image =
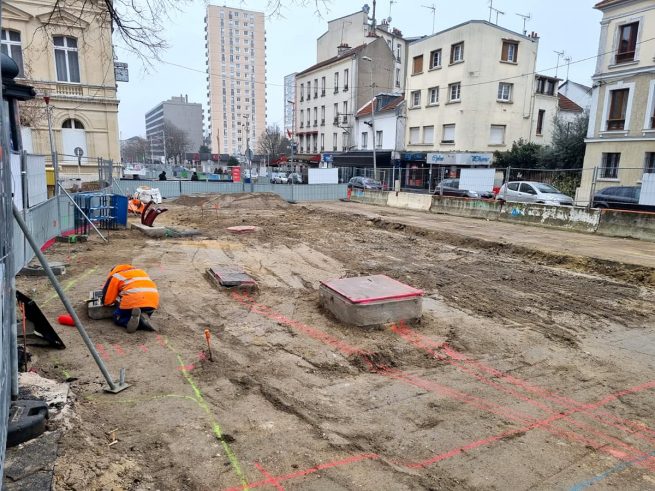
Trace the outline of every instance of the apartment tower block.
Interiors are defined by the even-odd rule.
[[[234,155],[244,155],[247,146],[256,151],[258,138],[265,129],[266,119],[266,96],[265,21],[263,13],[222,6],[208,5],[205,23],[208,94],[210,145],[213,153],[220,153]]]

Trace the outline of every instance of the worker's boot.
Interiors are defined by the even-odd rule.
[[[134,308],[131,313],[131,317],[126,325],[126,329],[128,333],[134,333],[138,329],[140,321],[141,315],[141,308]]]
[[[149,315],[145,314],[141,314],[141,326],[145,328],[146,329],[153,331],[158,331],[158,329],[152,323]]]

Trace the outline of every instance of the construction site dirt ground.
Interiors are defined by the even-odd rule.
[[[55,470],[55,489],[206,490],[237,489],[292,490],[543,489],[655,489],[655,296],[651,269],[595,262],[522,248],[514,248],[351,213],[346,205],[334,209],[287,203],[268,195],[233,197],[182,197],[158,218],[158,224],[199,234],[151,240],[134,230],[110,231],[108,245],[93,236],[88,243],[53,245],[46,255],[69,265],[61,281],[113,375],[125,366],[131,387],[117,395],[103,393],[104,381],[75,328],[55,325],[68,349],[55,351],[34,348],[32,368],[47,377],[71,381],[74,414],[62,438]],[[367,328],[343,325],[318,306],[319,281],[367,274],[384,274],[425,291],[423,317],[417,321]],[[161,305],[152,318],[161,331],[128,333],[108,320],[89,320],[83,310],[89,291],[101,288],[108,271],[118,263],[131,263],[146,270],[159,286]],[[240,265],[258,281],[259,290],[251,294],[216,289],[204,275],[212,265]],[[35,299],[53,322],[65,310],[44,278],[18,277],[18,288]],[[233,235],[225,229],[235,225],[257,225],[255,234]],[[209,361],[203,332],[210,330],[213,361]],[[118,442],[110,446],[106,433],[114,430]]]

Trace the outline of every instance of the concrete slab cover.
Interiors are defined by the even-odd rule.
[[[241,268],[237,266],[221,265],[219,266],[214,266],[208,269],[208,273],[222,286],[228,287],[239,286],[256,286],[256,281],[251,277]]]
[[[238,234],[255,232],[258,228],[254,226],[231,226],[233,227],[228,227],[227,230],[232,233]]]
[[[325,286],[339,294],[353,303],[357,304],[361,304],[386,300],[397,300],[423,296],[423,291],[402,283],[385,275],[374,275],[368,276],[345,278],[320,282]]]

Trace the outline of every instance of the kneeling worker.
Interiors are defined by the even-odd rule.
[[[109,274],[103,289],[103,296],[102,301],[105,306],[116,305],[113,317],[116,324],[120,326],[126,327],[127,332],[133,333],[140,327],[145,329],[156,330],[150,322],[150,317],[159,304],[159,294],[155,283],[151,280],[146,272],[128,264],[115,266]]]

